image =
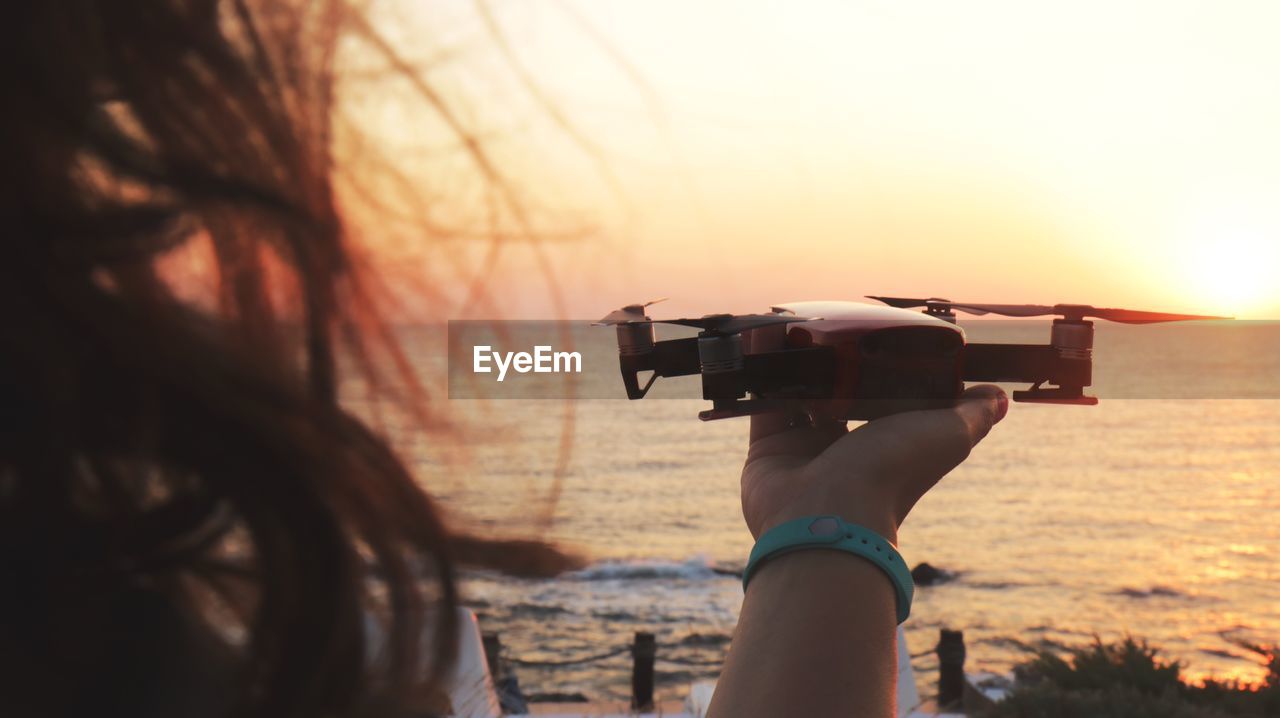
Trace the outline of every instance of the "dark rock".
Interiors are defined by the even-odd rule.
[[[935,567],[923,561],[911,570],[911,575],[914,582],[917,586],[930,586],[945,583],[955,578],[955,574]]]

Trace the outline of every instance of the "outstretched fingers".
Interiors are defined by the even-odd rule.
[[[1007,412],[1008,400],[1003,391],[996,386],[982,385],[967,389],[952,408],[904,412],[869,422],[849,433],[848,437],[836,443],[811,466],[813,470],[864,477],[900,497],[900,515],[904,516],[914,502],[945,475],[966,459],[973,448]]]

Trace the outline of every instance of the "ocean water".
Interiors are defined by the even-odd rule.
[[[1017,405],[968,460],[920,502],[900,531],[900,549],[911,565],[924,561],[955,574],[948,584],[919,588],[906,633],[923,695],[933,693],[937,663],[930,652],[942,627],[964,630],[970,670],[1006,671],[1036,648],[1073,646],[1130,635],[1148,640],[1168,658],[1186,662],[1188,675],[1256,679],[1266,674],[1259,658],[1239,643],[1280,644],[1280,401],[1270,399],[1105,399],[1096,407]],[[737,576],[751,545],[738,504],[738,480],[747,440],[746,419],[702,423],[695,416],[704,403],[692,400],[472,401],[440,399],[437,408],[465,427],[462,439],[442,440],[406,430],[396,438],[430,488],[462,523],[499,535],[537,532],[588,557],[587,569],[552,580],[523,580],[481,573],[467,574],[463,590],[487,631],[498,631],[525,693],[580,693],[592,699],[624,699],[629,695],[630,657],[625,653],[573,663],[623,649],[636,631],[654,631],[659,640],[658,697],[680,699],[692,679],[715,676],[731,637],[742,595]],[[1113,365],[1139,365],[1150,350],[1141,340],[1116,341],[1109,348]],[[1220,355],[1162,370],[1180,372],[1171,386],[1224,368]],[[425,373],[440,369],[427,343],[409,344]]]

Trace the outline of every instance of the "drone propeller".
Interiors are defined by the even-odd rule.
[[[669,298],[660,298],[641,304],[631,304],[611,312],[599,321],[593,323],[594,326],[620,325],[622,324],[652,322],[650,318],[646,316],[645,309],[650,306],[667,300]]]
[[[698,318],[685,318],[665,320],[657,320],[661,323],[674,324],[694,327],[718,334],[733,334],[765,326],[805,321],[817,318],[791,315],[767,314],[749,314],[743,315],[721,314],[713,314]]]
[[[949,303],[947,299],[935,297],[927,298],[903,298],[871,296],[868,295],[867,298],[874,299],[893,307],[898,308],[910,308]]]
[[[1079,312],[1081,317],[1093,317],[1119,323],[1138,324],[1178,321],[1213,320],[1230,320],[1234,317],[1156,312],[1123,309],[1119,308],[1099,308],[1088,306],[1078,307],[1074,305],[1057,305],[1054,313],[1060,313],[1070,317]]]
[[[991,304],[979,304],[959,303],[941,299],[917,299],[867,296],[891,306],[902,308],[920,307],[957,310],[976,315],[995,314],[1014,317],[1028,317],[1050,315],[1059,315],[1070,319],[1079,320],[1088,317],[1122,323],[1137,324],[1177,321],[1200,320],[1224,320],[1230,317],[1141,311],[1113,308],[1099,308],[1088,305],[1064,304],[1051,305]]]

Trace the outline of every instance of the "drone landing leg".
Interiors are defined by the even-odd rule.
[[[1073,405],[1098,405],[1098,397],[1084,395],[1081,388],[1075,387],[1069,387],[1063,388],[1057,388],[1039,389],[1039,388],[1023,391],[1012,391],[1012,399],[1016,402]]]

